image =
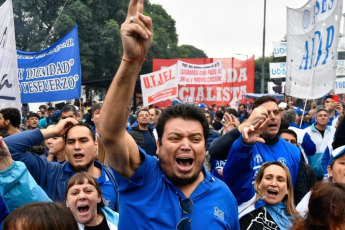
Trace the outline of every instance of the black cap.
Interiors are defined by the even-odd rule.
[[[38,117],[36,118],[40,119],[40,116],[36,113],[30,112],[27,116],[27,118],[34,117]]]

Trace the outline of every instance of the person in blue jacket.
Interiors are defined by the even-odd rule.
[[[60,121],[56,126],[46,129],[37,129],[19,133],[5,138],[3,138],[11,153],[13,160],[23,162],[26,166],[31,174],[37,182],[44,190],[53,201],[64,201],[66,185],[68,181],[76,172],[85,171],[96,178],[102,190],[103,202],[114,211],[117,207],[117,184],[114,176],[111,170],[94,160],[97,149],[97,145],[94,133],[90,127],[84,124],[77,124],[76,120],[72,118],[67,118]],[[68,161],[62,164],[55,162],[51,162],[46,159],[27,151],[31,146],[41,142],[45,139],[56,136],[61,136],[65,134],[65,151]]]
[[[132,98],[136,80],[146,55],[152,42],[152,21],[150,17],[144,15],[144,0],[132,0],[129,2],[128,13],[125,21],[121,26],[121,35],[123,47],[123,58],[105,98],[100,117],[99,130],[109,161],[119,185],[120,210],[119,229],[199,229],[239,229],[236,202],[230,190],[224,183],[210,175],[203,166],[206,153],[206,139],[208,135],[208,122],[202,109],[193,104],[182,104],[174,105],[165,110],[159,119],[156,128],[158,136],[157,145],[157,158],[144,153],[126,131],[128,113],[127,108]],[[171,80],[169,76],[166,80]]]
[[[79,230],[83,230],[87,227],[91,227],[99,229],[117,230],[118,220],[118,213],[105,206],[102,200],[101,190],[96,180],[86,172],[80,172],[73,175],[66,186],[65,199],[66,206],[70,209],[74,217],[78,223]],[[24,205],[33,202],[53,202],[36,182],[28,171],[25,165],[21,162],[13,161],[6,145],[0,137],[0,193],[3,197],[7,208],[11,212]]]
[[[284,164],[278,161],[268,161],[261,165],[257,173],[254,185],[251,183],[254,176],[254,172],[252,168],[253,162],[252,151],[250,145],[259,142],[264,142],[264,140],[260,135],[261,131],[270,123],[269,119],[261,120],[254,126],[245,128],[240,138],[236,140],[231,149],[227,161],[226,166],[223,171],[224,179],[233,193],[239,206],[239,211],[240,225],[242,230],[267,229],[277,229],[286,230],[292,227],[292,220],[300,217],[294,206],[293,185],[289,170]],[[243,151],[243,145],[245,145],[247,151]],[[243,144],[238,144],[240,142]]]
[[[235,141],[238,140],[236,143],[242,154],[249,154],[253,160],[250,162],[253,172],[253,176],[251,180],[253,183],[260,166],[267,161],[279,161],[285,164],[289,168],[294,187],[294,195],[296,204],[301,200],[308,191],[307,184],[307,180],[305,167],[301,158],[300,150],[283,139],[279,135],[279,131],[281,124],[281,118],[276,100],[275,98],[268,96],[257,98],[253,105],[253,110],[249,118],[244,122],[212,143],[209,149],[209,154],[215,159],[227,159],[230,149],[235,146]],[[245,129],[251,129],[261,120],[267,120],[265,127],[260,128],[260,132],[256,132],[256,136],[260,137],[259,141],[248,145],[242,142],[241,133],[243,133]],[[225,182],[224,171],[228,166],[228,159],[223,170],[223,177]]]

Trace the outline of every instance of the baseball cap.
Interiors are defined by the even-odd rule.
[[[278,105],[279,110],[285,110],[287,107],[287,103],[283,102],[280,102]]]
[[[204,103],[200,103],[198,107],[201,108],[205,108],[205,104]]]
[[[335,160],[341,156],[345,153],[345,145],[344,145],[342,146],[341,146],[332,151],[332,154],[331,152],[330,157],[329,164],[331,164],[333,160]]]
[[[293,110],[296,111],[299,116],[304,114],[304,115],[308,113],[307,111],[303,111],[300,107],[295,106],[294,105]]]
[[[174,99],[172,102],[172,105],[181,104],[181,103],[178,99]]]
[[[40,119],[39,115],[36,113],[31,112],[31,114],[30,112],[27,116],[27,118],[34,117],[38,117],[36,118]]]

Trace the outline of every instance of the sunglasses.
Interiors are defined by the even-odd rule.
[[[186,214],[190,215],[193,211],[193,203],[191,199],[185,198],[186,199],[179,198],[179,205],[182,211],[182,215],[185,214]],[[177,230],[191,230],[191,218],[189,217],[184,217],[186,218],[182,218],[179,222],[176,227]]]

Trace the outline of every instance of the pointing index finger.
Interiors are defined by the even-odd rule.
[[[137,14],[137,12],[143,13],[144,5],[143,7],[144,1],[145,0],[131,0],[129,4],[128,9],[127,18],[128,18]]]

